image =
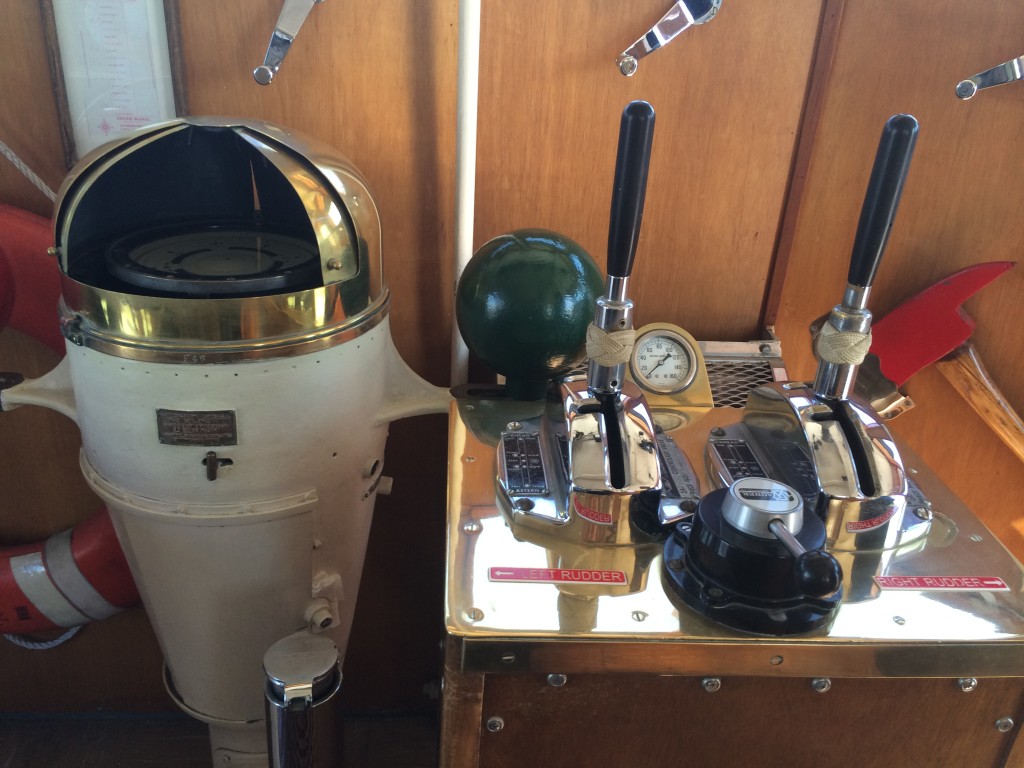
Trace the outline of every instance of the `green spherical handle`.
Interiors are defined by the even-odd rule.
[[[531,400],[543,397],[549,380],[581,362],[585,356],[586,329],[593,319],[596,299],[602,294],[604,281],[592,257],[580,245],[564,235],[543,229],[521,229],[494,238],[483,245],[474,255],[463,272],[456,295],[456,317],[460,331],[470,350],[491,369],[505,376],[508,394],[515,399]]]

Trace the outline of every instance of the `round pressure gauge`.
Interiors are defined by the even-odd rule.
[[[630,371],[637,384],[647,391],[658,394],[674,394],[682,391],[692,384],[697,372],[697,356],[689,340],[680,334],[668,328],[653,328],[644,332],[636,339],[630,360]]]

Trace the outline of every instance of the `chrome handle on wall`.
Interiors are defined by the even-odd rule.
[[[967,100],[974,96],[979,90],[1024,79],[1024,55],[975,75],[958,83],[956,87],[956,95],[962,100]]]
[[[322,0],[285,0],[262,64],[254,69],[253,76],[258,84],[267,85],[271,83],[306,18],[314,6],[324,1]]]
[[[722,0],[678,0],[672,8],[645,34],[619,55],[617,62],[620,71],[623,75],[630,76],[636,72],[639,59],[643,58],[671,41],[690,26],[703,24],[715,17],[721,5]]]

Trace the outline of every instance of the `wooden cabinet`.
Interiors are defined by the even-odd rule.
[[[565,768],[632,768],[639,765],[683,764],[727,768],[744,765],[783,765],[801,768],[836,765],[882,768],[893,766],[1021,766],[1024,754],[1014,743],[1014,733],[1001,733],[999,722],[1023,709],[1024,685],[1020,679],[981,680],[975,689],[965,694],[958,679],[789,678],[684,676],[649,674],[565,674],[563,683],[555,687],[547,674],[470,674],[448,669],[445,684],[456,691],[445,711],[441,768],[515,768],[526,765],[550,765]]]

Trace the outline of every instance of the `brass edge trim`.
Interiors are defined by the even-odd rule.
[[[90,317],[87,310],[67,305],[67,292],[61,297],[59,306],[62,333],[72,344],[117,357],[147,362],[199,364],[286,357],[328,349],[356,338],[374,329],[389,315],[390,293],[386,287],[377,300],[362,312],[335,322],[304,329],[298,322],[281,332],[258,338],[237,338],[222,340],[121,335],[115,329],[103,328]],[[268,308],[279,309],[280,305],[271,300],[297,295],[296,293],[246,299],[178,299],[162,300],[188,309],[204,305],[215,313],[228,306],[236,310],[243,308],[253,311],[253,305],[244,302],[262,303],[257,312],[265,312]],[[334,285],[302,292],[308,295],[318,291],[334,294],[338,291]],[[82,286],[98,295],[126,296]],[[63,274],[61,280],[80,285]],[[214,305],[209,302],[231,302],[227,304]]]
[[[833,645],[786,642],[677,642],[658,643],[647,638],[640,643],[645,652],[637,654],[638,640],[567,642],[563,639],[509,638],[490,637],[485,639],[462,636],[461,640],[460,671],[486,673],[549,672],[555,669],[564,673],[647,673],[678,676],[712,674],[734,676],[867,678],[1024,677],[1024,647],[1021,642],[905,643],[862,643]]]
[[[321,276],[325,285],[350,279],[359,271],[359,255],[358,230],[346,204],[347,193],[343,183],[340,188],[325,177],[320,167],[314,164],[310,167],[303,162],[305,158],[292,147],[250,126],[240,126],[236,134],[259,153],[269,163],[275,167],[288,182],[296,196],[302,202],[312,233],[316,239],[321,263]],[[354,256],[354,271],[343,269],[332,269],[328,264],[333,260],[339,260],[344,255],[346,245],[350,247]],[[324,192],[332,199],[328,206],[323,204]],[[331,216],[332,209],[337,219]]]

